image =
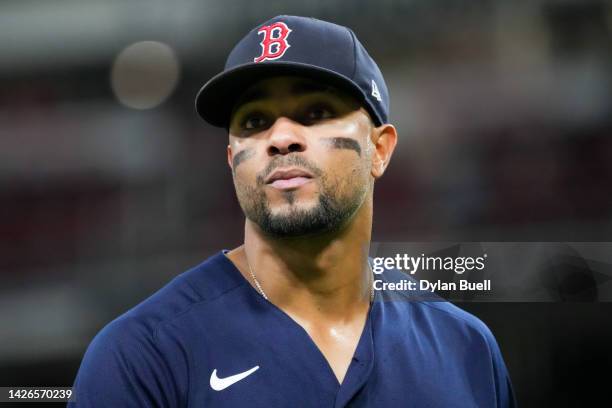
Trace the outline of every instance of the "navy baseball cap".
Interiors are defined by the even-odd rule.
[[[224,70],[212,78],[201,88],[196,97],[196,109],[200,116],[213,126],[228,128],[233,107],[241,93],[258,80],[281,75],[299,75],[337,87],[356,97],[368,112],[376,126],[387,123],[389,106],[388,91],[381,71],[351,30],[343,26],[309,17],[282,15],[273,18],[251,30],[233,49],[227,59]]]

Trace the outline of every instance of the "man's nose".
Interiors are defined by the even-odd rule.
[[[283,155],[295,152],[302,152],[306,150],[306,140],[303,132],[302,125],[286,117],[279,117],[269,130],[269,139],[268,154],[272,156],[280,154]]]

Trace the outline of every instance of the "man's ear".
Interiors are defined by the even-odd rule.
[[[230,143],[227,146],[227,158],[228,164],[230,168],[232,171],[233,173],[233,154]]]
[[[382,176],[389,163],[397,142],[397,132],[394,126],[390,124],[385,124],[372,129],[371,138],[374,147],[371,172],[372,176],[376,179]]]

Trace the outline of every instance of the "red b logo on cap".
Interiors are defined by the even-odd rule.
[[[254,59],[255,64],[266,60],[275,60],[283,56],[286,51],[290,46],[286,39],[291,31],[284,22],[277,22],[267,26],[260,27],[258,34],[264,34],[264,39],[259,43],[262,47],[262,54]]]

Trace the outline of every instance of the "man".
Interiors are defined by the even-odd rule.
[[[373,290],[373,276],[368,260],[372,223],[374,182],[385,172],[398,139],[395,128],[387,123],[388,93],[381,72],[352,32],[344,27],[310,18],[280,15],[256,27],[241,40],[229,55],[224,72],[211,79],[198,94],[195,108],[210,123],[229,130],[227,155],[240,205],[246,217],[244,244],[230,251],[222,251],[178,277],[148,299],[106,326],[89,345],[75,383],[76,407],[506,407],[515,405],[510,381],[497,344],[487,327],[474,317],[445,302],[410,301],[407,297],[394,298]],[[389,270],[380,279],[391,281],[406,275]]]

